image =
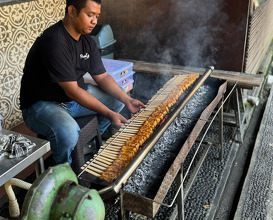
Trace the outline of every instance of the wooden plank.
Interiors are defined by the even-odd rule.
[[[184,74],[195,73],[203,74],[205,70],[205,68],[200,68],[188,67],[176,65],[172,65],[159,63],[155,63],[143,61],[133,60],[125,60],[134,63],[133,69],[137,72],[142,72],[151,74],[170,75]],[[251,89],[254,87],[258,87],[262,84],[263,78],[261,75],[253,74],[247,74],[242,72],[238,72],[219,70],[214,70],[212,74],[211,73],[211,77],[224,80],[227,80],[229,84],[233,84],[237,83],[239,87]]]

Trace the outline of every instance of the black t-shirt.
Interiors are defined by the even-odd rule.
[[[59,22],[45,30],[36,40],[30,50],[25,62],[24,73],[21,81],[20,100],[20,108],[23,109],[29,107],[39,100],[62,102],[71,101],[70,97],[67,97],[63,90],[58,84],[58,82],[73,81],[77,81],[80,88],[84,88],[84,82],[83,75],[88,72],[92,75],[97,75],[106,72],[102,62],[100,54],[95,42],[89,35],[81,35],[80,39],[77,41],[71,37],[64,27],[62,21]]]

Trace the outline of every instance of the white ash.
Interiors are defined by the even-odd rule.
[[[153,190],[157,190],[157,188],[162,181],[166,172],[176,156],[177,152],[182,145],[178,140],[184,137],[184,138],[188,136],[187,132],[191,131],[190,127],[191,128],[194,121],[188,118],[194,118],[198,117],[203,110],[213,99],[208,99],[208,104],[204,99],[204,95],[207,96],[212,89],[209,85],[203,84],[194,95],[186,105],[183,109],[180,114],[172,123],[169,127],[160,138],[139,166],[131,176],[128,180],[124,188],[126,191],[137,194],[145,196],[149,196],[154,193]],[[213,98],[215,95],[213,93]]]

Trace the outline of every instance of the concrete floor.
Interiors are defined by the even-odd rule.
[[[243,219],[273,219],[273,190],[272,186],[273,174],[273,147],[273,100],[273,91],[271,88],[270,94],[267,101],[262,119],[251,157],[250,163],[245,180],[243,185],[241,194],[235,215],[234,219],[238,220]]]
[[[234,215],[237,208],[238,203],[245,178],[249,167],[250,161],[256,138],[264,111],[267,99],[263,99],[260,103],[260,105],[255,108],[252,118],[246,131],[243,143],[239,145],[238,150],[230,169],[230,174],[225,184],[224,182],[224,190],[217,206],[218,207],[215,214],[215,219],[223,220],[232,219]],[[263,96],[267,97],[268,91],[263,91]]]

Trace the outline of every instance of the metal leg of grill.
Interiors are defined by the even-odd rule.
[[[183,165],[182,163],[180,171],[177,175],[176,180],[177,186],[180,186],[182,184],[180,191],[176,199],[177,203],[178,215],[178,220],[184,220],[184,196],[183,183],[182,185],[183,181]]]
[[[235,90],[235,92],[233,94],[233,104],[234,108],[235,116],[236,123],[237,125],[236,140],[237,141],[241,143],[243,142],[243,138],[242,131],[243,131],[241,121],[241,115],[240,100],[239,99],[240,93],[238,86]]]
[[[120,204],[120,209],[119,218],[117,219],[125,220],[129,220],[130,218],[130,212],[124,209],[124,205],[123,202],[124,204],[123,193],[124,195],[122,188],[120,191],[120,202],[119,200]]]

